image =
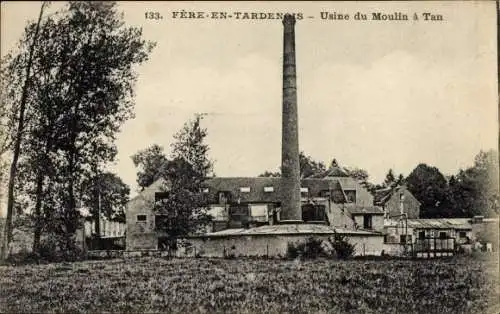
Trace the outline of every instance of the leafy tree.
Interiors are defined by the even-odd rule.
[[[321,174],[325,172],[326,170],[325,164],[319,161],[315,161],[312,157],[307,155],[301,151],[299,154],[299,162],[300,172],[301,178],[306,178],[312,176]],[[281,172],[276,172],[266,171],[258,176],[260,177],[281,177]]]
[[[196,115],[195,118],[187,122],[180,131],[174,135],[175,142],[171,146],[173,159],[182,159],[189,163],[193,168],[193,170],[201,176],[206,177],[212,172],[213,164],[208,157],[209,146],[203,141],[207,135],[207,130],[201,127],[202,115]]]
[[[11,124],[13,148],[13,157],[11,163],[9,176],[8,189],[7,216],[2,240],[1,257],[3,259],[7,258],[7,250],[12,237],[12,223],[14,204],[15,200],[14,189],[16,181],[18,163],[21,150],[21,146],[25,125],[27,101],[30,88],[30,79],[37,39],[40,29],[41,20],[46,2],[43,2],[40,11],[37,23],[32,23],[31,28],[27,28],[24,35],[19,44],[24,51],[16,56],[8,55],[2,62],[2,95],[2,122],[6,121],[5,116],[6,108],[16,108],[14,114],[11,118]],[[9,132],[2,132],[2,155],[9,147]],[[26,67],[20,65],[22,61],[20,55],[26,64]],[[17,109],[14,104],[19,98],[19,105]],[[3,126],[1,130],[6,130]],[[1,165],[3,171],[4,164]]]
[[[388,173],[387,173],[385,178],[383,184],[385,187],[389,187],[393,185],[396,181],[396,179],[395,177],[392,169],[389,169]]]
[[[323,162],[313,160],[310,156],[306,155],[303,151],[299,153],[299,157],[300,173],[302,178],[306,178],[315,175],[321,174],[325,172],[326,168]]]
[[[410,174],[407,178],[406,182],[408,189],[421,203],[421,218],[451,217],[454,213],[450,212],[450,203],[448,186],[447,181],[438,168],[429,166],[425,164],[419,164]]]
[[[165,198],[156,202],[155,211],[157,215],[156,224],[157,230],[165,235],[160,244],[170,250],[176,249],[177,238],[196,232],[210,221],[210,217],[206,211],[206,200],[202,191],[203,183],[212,170],[212,163],[208,157],[209,147],[204,141],[208,131],[200,126],[201,116],[197,115],[193,120],[188,121],[180,131],[173,136],[177,140],[172,145],[173,160],[169,162],[163,175],[165,184],[162,188],[168,194]]]
[[[369,175],[367,171],[363,169],[359,168],[355,168],[351,169],[346,169],[349,176],[363,183],[367,182],[369,177]]]
[[[85,180],[82,185],[83,192],[82,197],[82,204],[89,209],[91,216],[95,219],[97,229],[99,228],[99,214],[110,220],[125,222],[125,209],[129,199],[130,188],[114,173],[104,172],[92,178]],[[95,230],[97,234],[99,234],[99,230]]]
[[[164,153],[164,148],[154,143],[153,145],[145,149],[138,152],[131,157],[135,166],[140,169],[137,173],[137,183],[141,190],[143,190],[161,177],[165,170],[168,163],[168,159]]]
[[[395,184],[397,185],[401,185],[405,184],[406,180],[404,176],[402,175],[404,174],[399,174],[398,178],[396,180]]]
[[[449,184],[454,204],[457,210],[466,216],[482,215],[492,217],[498,215],[498,209],[500,198],[499,194],[498,161],[498,152],[491,150],[486,152],[481,151],[476,155],[474,165],[464,170],[460,170],[456,177],[451,177]]]
[[[39,237],[41,224],[58,239],[60,247],[64,250],[73,246],[73,235],[79,224],[77,205],[83,195],[81,186],[83,182],[97,175],[106,163],[113,160],[116,154],[115,137],[124,121],[132,117],[133,87],[137,76],[134,66],[145,61],[153,45],[141,39],[141,29],[125,26],[116,9],[116,4],[111,2],[70,2],[63,11],[46,18],[40,25],[40,33],[32,58],[33,74],[30,78],[30,88],[26,108],[26,140],[23,147],[23,162],[33,164],[31,177],[35,190],[31,197],[31,204],[36,221],[35,244]],[[28,50],[22,42],[20,52],[8,60],[13,69],[9,73],[15,73],[16,66],[22,68]],[[36,27],[32,24],[27,27],[27,34]]]

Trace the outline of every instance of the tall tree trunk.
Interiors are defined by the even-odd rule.
[[[32,64],[33,62],[33,55],[39,30],[44,8],[47,2],[43,2],[40,11],[32,43],[29,49],[28,61],[27,64],[25,81],[24,83],[20,102],[19,117],[16,134],[12,161],[10,169],[8,189],[8,194],[7,215],[4,230],[3,240],[1,252],[1,258],[6,260],[8,253],[8,249],[12,236],[12,224],[14,201],[14,188],[17,171],[17,165],[20,153],[20,149],[24,127],[24,123],[27,97]]]
[[[43,173],[40,168],[38,171],[36,183],[36,201],[34,214],[35,218],[34,230],[33,253],[38,254],[40,247],[40,240],[42,227],[41,214],[41,210],[43,194],[43,181],[44,177]]]

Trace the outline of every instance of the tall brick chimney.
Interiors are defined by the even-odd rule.
[[[294,31],[295,21],[294,15],[286,14],[283,19],[284,31],[283,71],[282,118],[282,179],[281,195],[282,201],[280,219],[281,223],[295,223],[302,222],[302,216],[300,194],[300,173],[299,156],[298,133],[298,116],[297,103],[296,80],[295,45],[295,33]]]

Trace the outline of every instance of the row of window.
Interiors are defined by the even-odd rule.
[[[344,192],[348,198],[352,198],[353,196],[355,199],[356,191],[357,190],[345,190]],[[240,187],[240,192],[243,193],[249,193],[251,192],[251,188],[249,187]],[[266,186],[268,187],[264,187],[264,192],[274,192],[274,187],[272,186]],[[309,193],[309,189],[306,187],[301,187],[300,190],[301,193]],[[202,193],[207,193],[209,192],[209,188],[204,188]],[[324,190],[323,193],[328,193],[329,195],[329,190]]]

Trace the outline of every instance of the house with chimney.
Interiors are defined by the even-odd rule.
[[[406,185],[395,185],[393,186],[384,188],[375,191],[374,196],[374,205],[381,207],[384,211],[385,218],[388,219],[399,217],[404,213],[408,219],[415,219],[419,218],[421,204],[407,188]]]
[[[180,246],[184,249],[177,251],[185,256],[219,256],[258,255],[277,256],[285,254],[290,242],[303,241],[309,237],[329,237],[337,233],[348,235],[357,248],[357,254],[372,254],[379,255],[383,246],[383,210],[373,205],[373,197],[354,180],[334,166],[319,177],[309,178],[300,178],[298,111],[297,98],[295,40],[295,17],[286,13],[283,18],[283,54],[282,117],[281,178],[234,177],[216,178],[207,178],[201,191],[205,196],[208,213],[212,215],[214,220],[209,230],[200,230],[200,234],[192,234],[181,240],[190,245]],[[157,232],[155,226],[156,216],[153,210],[155,202],[168,196],[169,190],[168,182],[155,182],[129,202],[126,214],[127,225],[126,246],[128,250],[158,249],[162,235]]]
[[[206,198],[207,205],[207,212],[214,218],[206,230],[200,230],[200,233],[215,233],[230,229],[237,230],[276,225],[282,223],[282,178],[270,177],[215,177],[207,179],[204,183],[202,191]],[[368,196],[369,192],[352,178],[331,176],[324,178],[305,178],[300,181],[301,211],[302,223],[307,224],[323,225],[345,230],[375,232],[380,234],[383,230],[383,210],[373,205]],[[158,249],[161,241],[161,235],[157,233],[155,226],[156,215],[153,210],[155,202],[168,195],[168,189],[164,191],[165,184],[164,180],[158,180],[129,201],[126,212],[127,227],[126,240],[128,250]]]

